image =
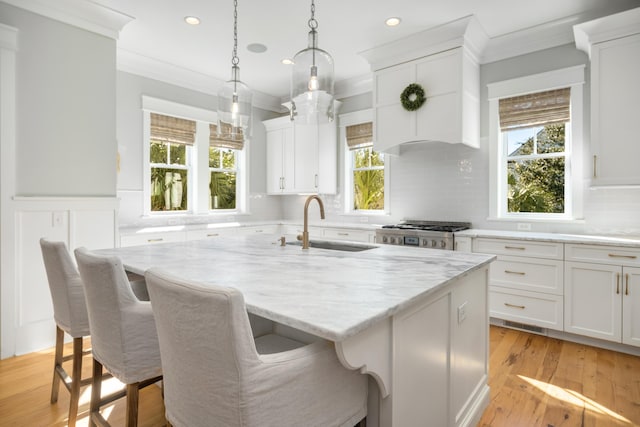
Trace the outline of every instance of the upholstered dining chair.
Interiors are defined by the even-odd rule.
[[[89,426],[101,425],[109,425],[99,411],[101,407],[121,397],[126,396],[126,427],[136,427],[138,419],[138,405],[139,389],[162,380],[162,374],[158,341],[152,310],[149,302],[140,301],[133,292],[122,263],[118,257],[98,255],[84,248],[78,248],[74,252],[84,287],[92,342],[93,364],[93,376]],[[108,396],[101,396],[101,380],[104,367],[111,374],[126,385],[125,389]]]
[[[164,377],[165,408],[167,421],[175,427],[197,427],[220,426],[230,427],[273,426],[354,426],[366,416],[367,404],[367,377],[356,371],[346,369],[338,361],[333,343],[322,340],[309,344],[304,344],[280,335],[268,334],[254,339],[242,294],[235,289],[187,281],[153,268],[146,272],[145,276],[157,327]]]
[[[60,379],[70,393],[68,421],[68,427],[74,427],[77,419],[78,405],[81,387],[87,385],[91,382],[90,378],[81,379],[83,355],[91,353],[83,349],[84,337],[90,336],[90,331],[84,292],[80,276],[64,242],[53,241],[42,238],[40,244],[46,273],[53,304],[54,318],[56,325],[56,340],[52,387],[50,400],[52,404],[58,402]],[[72,354],[64,356],[64,336],[65,332],[73,338],[73,350]],[[63,362],[72,360],[71,376],[63,367]]]

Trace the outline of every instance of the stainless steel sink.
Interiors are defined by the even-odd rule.
[[[357,252],[376,248],[377,246],[372,245],[362,244],[351,242],[328,241],[318,240],[310,240],[309,244],[311,248],[325,249],[332,250],[352,252]],[[302,246],[302,241],[290,241],[285,244],[290,245]]]

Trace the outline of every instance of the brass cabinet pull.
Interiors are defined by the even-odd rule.
[[[525,250],[525,247],[511,246],[504,246],[505,249],[521,250]]]
[[[219,233],[211,233],[206,235],[208,237],[215,237],[219,236]]]
[[[638,257],[634,255],[627,255],[615,254],[609,253],[608,256],[614,258],[622,258],[631,259],[635,259]]]
[[[629,273],[625,274],[625,295],[629,295]]]
[[[597,171],[596,167],[597,163],[597,156],[595,155],[593,155],[593,178],[596,178],[597,176]]]
[[[521,272],[506,270],[503,271],[508,274],[524,275],[526,274],[525,272]]]
[[[256,233],[262,233],[265,231],[262,229],[257,229],[253,231]]]
[[[521,309],[525,309],[525,306],[523,305],[516,305],[508,303],[504,303],[504,305],[508,307]]]
[[[616,294],[619,294],[620,292],[620,273],[616,273]]]
[[[160,242],[163,241],[163,238],[155,238],[151,239],[146,240],[150,243],[156,242]]]
[[[337,235],[342,236],[349,236],[349,233],[345,232],[338,232]]]

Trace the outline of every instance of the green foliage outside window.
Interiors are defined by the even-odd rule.
[[[352,151],[354,164],[353,175],[353,192],[354,210],[384,210],[384,155],[375,151],[370,147],[358,149]]]
[[[508,192],[507,196],[508,212],[545,213],[564,213],[565,183],[565,159],[564,155],[540,158],[527,158],[527,156],[548,155],[556,153],[563,154],[565,150],[565,124],[556,124],[530,129],[530,136],[520,142],[510,143],[507,164],[507,176]]]
[[[236,209],[236,154],[234,150],[210,147],[209,152],[209,166],[211,170],[210,187],[211,209]]]
[[[168,211],[172,210],[183,211],[188,209],[187,202],[188,187],[187,170],[183,168],[177,168],[171,166],[186,166],[186,146],[181,144],[174,144],[162,141],[151,140],[150,149],[151,177],[151,211]]]

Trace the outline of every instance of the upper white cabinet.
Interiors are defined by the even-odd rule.
[[[450,143],[460,143],[479,148],[480,120],[480,91],[478,58],[488,38],[473,15],[361,53],[369,62],[374,73],[374,146],[376,150],[398,155],[402,143],[436,141]],[[425,90],[426,102],[415,111],[408,111],[403,107],[400,97],[405,88],[411,83],[417,83]]]
[[[337,189],[337,131],[335,122],[321,125],[299,125],[292,123],[288,116],[275,119],[264,121],[267,132],[267,193],[274,194],[318,193],[327,194],[335,194]]]
[[[591,122],[592,186],[640,185],[640,168],[637,163],[640,158],[640,135],[634,125],[640,116],[640,78],[640,8],[624,12],[574,26],[574,33],[577,47],[588,53],[591,59]]]

